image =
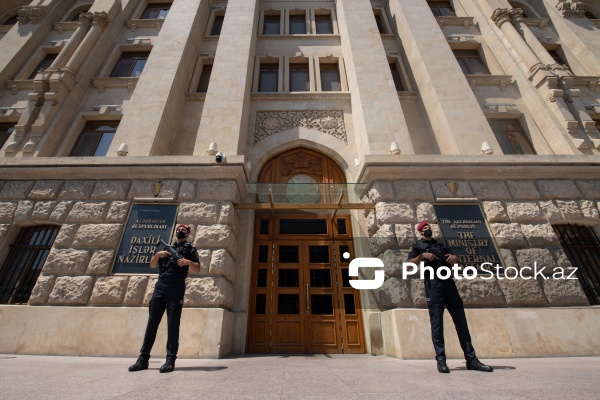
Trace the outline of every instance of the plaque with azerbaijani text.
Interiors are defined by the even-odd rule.
[[[177,214],[177,204],[134,204],[129,216],[113,268],[113,273],[154,274],[158,273],[158,268],[152,269],[148,266],[152,257],[159,249],[160,238],[168,244],[172,236]]]
[[[490,233],[479,204],[433,204],[439,225],[446,245],[452,254],[458,255],[462,267],[471,266],[479,268],[485,263],[488,263],[486,269],[495,268],[496,266],[503,267],[502,260],[497,249],[494,241]]]

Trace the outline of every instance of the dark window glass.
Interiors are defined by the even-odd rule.
[[[299,257],[298,246],[279,246],[279,263],[296,263],[299,261]]]
[[[79,17],[82,13],[86,13],[89,12],[89,7],[82,9],[78,12],[75,13],[71,19],[72,22],[77,21],[79,21]]]
[[[15,242],[11,247],[10,251],[0,271],[0,304],[22,304],[28,302],[31,292],[36,282],[60,228],[56,226],[34,226],[21,229]]]
[[[310,269],[310,287],[315,288],[331,288],[331,273],[330,269]]]
[[[386,34],[388,33],[385,27],[385,25],[382,19],[382,17],[380,13],[376,13],[375,16],[376,21],[379,33],[382,34]]]
[[[299,314],[299,294],[278,294],[278,314],[283,315],[295,315]]]
[[[5,21],[4,21],[2,25],[13,25],[17,24],[18,20],[18,14],[9,18]]]
[[[591,20],[598,19],[592,12],[586,10],[584,16]]]
[[[290,75],[289,79],[290,85],[290,92],[295,92],[300,91],[304,92],[310,90],[309,79],[309,68],[308,64],[290,64]]]
[[[138,77],[140,76],[147,61],[149,56],[150,52],[124,52],[120,58],[117,62],[110,75],[112,77]]]
[[[315,17],[316,31],[317,34],[333,34],[333,29],[331,17],[330,15],[316,15]]]
[[[297,220],[281,219],[280,222],[280,234],[327,234],[327,223],[325,219],[313,220],[302,220],[304,219]]]
[[[264,263],[268,262],[268,246],[264,245],[260,245],[258,251],[258,262],[260,263]]]
[[[255,313],[255,314],[259,315],[263,315],[266,314],[266,294],[256,294]]]
[[[349,250],[349,246],[347,245],[341,245],[339,246],[340,256],[340,262],[343,263],[349,263],[351,260],[351,254]],[[344,258],[344,254],[348,252],[349,258]]]
[[[453,8],[449,1],[427,1],[434,16],[457,16],[454,12]]]
[[[206,93],[208,88],[209,83],[212,70],[212,64],[206,64],[204,65],[203,65],[197,92],[204,93]]]
[[[219,36],[220,35],[224,20],[224,15],[216,15],[214,21],[213,26],[211,31],[211,35],[215,36]]]
[[[10,136],[14,131],[14,124],[0,123],[0,149],[2,148]]]
[[[258,92],[278,92],[278,73],[279,65],[276,63],[266,63],[264,64],[260,64],[259,85]]]
[[[171,4],[149,4],[143,13],[140,19],[164,19],[167,17]]]
[[[32,73],[28,78],[29,79],[34,79],[40,70],[44,70],[48,68],[49,68],[56,58],[58,54],[47,54],[44,58],[37,66]]]
[[[104,121],[102,122],[88,122],[80,136],[71,153],[70,156],[105,156],[111,143],[119,124],[119,121]]]
[[[314,315],[333,315],[333,302],[331,294],[311,294],[311,313]]]
[[[341,91],[341,83],[339,70],[337,64],[321,64],[320,67],[321,83],[321,87],[322,91]]]
[[[341,269],[342,277],[343,287],[351,287],[350,282],[349,284],[350,279],[349,274],[349,269],[347,268],[343,268]]]
[[[558,51],[559,50],[548,50],[549,55],[550,54],[557,64],[561,65],[565,65],[568,67],[569,67],[568,62],[565,61],[565,60]]]
[[[394,83],[397,91],[404,91],[404,89],[401,81],[400,74],[397,67],[396,63],[395,62],[393,63],[389,63],[390,68]]]
[[[310,263],[329,263],[329,246],[326,245],[322,246],[309,246],[309,257]]]
[[[345,314],[348,315],[352,315],[356,314],[356,311],[354,294],[344,294],[344,298]]]
[[[306,28],[306,23],[305,16],[304,14],[300,14],[298,15],[290,15],[289,18],[289,26],[290,34],[305,34],[307,33]]]
[[[265,15],[264,17],[263,34],[266,35],[279,35],[280,33],[280,16],[278,15]]]
[[[259,288],[263,288],[267,287],[267,269],[261,269],[263,268],[257,270],[257,287]]]
[[[520,124],[517,120],[489,120],[490,125],[501,148],[504,154],[536,154]]]
[[[283,288],[295,288],[299,287],[299,269],[278,269],[278,287]]]
[[[347,231],[346,220],[342,218],[338,219],[337,220],[337,226],[338,234],[341,235],[346,235],[347,233]]]
[[[269,220],[267,219],[261,219],[260,222],[260,234],[268,234],[269,232]]]
[[[482,59],[477,50],[452,50],[464,74],[490,74],[490,73]]]

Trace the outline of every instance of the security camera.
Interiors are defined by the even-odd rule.
[[[128,153],[128,147],[126,143],[121,143],[117,151],[117,155],[120,156],[126,156]]]
[[[225,157],[221,151],[218,151],[216,154],[215,160],[217,163],[221,163]]]

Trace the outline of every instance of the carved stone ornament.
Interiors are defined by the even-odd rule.
[[[93,20],[93,14],[88,12],[84,12],[86,13],[81,13],[79,16],[79,25],[89,29],[91,27]]]
[[[515,25],[519,22],[523,22],[524,19],[523,14],[523,10],[519,8],[514,8],[510,10],[509,11],[509,12],[511,16],[511,22]]]
[[[501,28],[502,24],[511,20],[511,14],[509,9],[505,9],[497,8],[493,13],[491,18],[494,23],[500,28]]]
[[[283,131],[298,127],[311,128],[335,137],[343,142],[347,143],[347,136],[342,111],[327,111],[313,110],[311,111],[279,111],[257,112],[254,139],[254,144],[271,136]]]
[[[103,30],[107,27],[110,22],[108,15],[106,12],[95,12],[93,16],[93,25],[97,25],[98,26]]]
[[[280,159],[280,171],[283,176],[288,176],[294,174],[309,174],[317,176],[322,176],[323,172],[322,159],[301,151],[292,155]]]
[[[19,25],[23,25],[31,23],[32,24],[39,24],[43,17],[45,12],[44,7],[36,6],[27,6],[19,9],[17,18]]]
[[[585,11],[586,13],[585,7],[583,2],[579,1],[574,1],[571,6],[571,10],[575,17],[582,18],[585,16]]]
[[[567,18],[573,16],[581,18],[585,16],[585,6],[583,2],[579,1],[572,1],[572,2],[564,0],[560,0],[555,7],[562,13],[563,17]]]

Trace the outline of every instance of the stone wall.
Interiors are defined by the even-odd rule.
[[[539,180],[480,181],[458,181],[457,191],[453,194],[446,185],[447,181],[378,181],[373,183],[367,195],[368,200],[376,203],[376,208],[365,215],[372,256],[382,259],[385,265],[386,279],[383,286],[374,293],[379,308],[383,310],[407,307],[426,307],[423,281],[419,279],[401,280],[401,263],[406,261],[410,246],[421,236],[415,231],[418,221],[427,220],[435,224],[437,220],[431,201],[441,198],[471,198],[479,201],[506,268],[513,267],[520,271],[525,267],[533,267],[534,261],[546,267],[546,272],[561,266],[567,275],[573,270],[551,226],[558,223],[573,223],[596,227],[600,222],[600,181]],[[457,287],[466,306],[479,307],[521,307],[590,305],[578,281],[570,280],[544,279],[538,275],[537,279],[493,279],[456,280]],[[433,225],[434,236],[439,234],[439,226]]]
[[[39,180],[35,181],[8,181],[0,183],[0,242],[7,242],[12,226],[15,237],[19,228],[38,224],[59,225],[60,229],[30,297],[29,305],[148,306],[157,277],[153,275],[112,275],[111,270],[131,205],[135,203],[134,198],[152,198],[151,186],[154,181],[106,180]],[[233,284],[236,274],[235,261],[237,249],[238,216],[231,203],[240,200],[236,182],[231,180],[217,181],[163,180],[161,192],[158,197],[172,197],[179,205],[176,223],[186,223],[192,227],[192,243],[197,247],[201,263],[201,273],[190,274],[186,282],[187,289],[184,306],[189,307],[215,307],[230,308],[233,301]]]

